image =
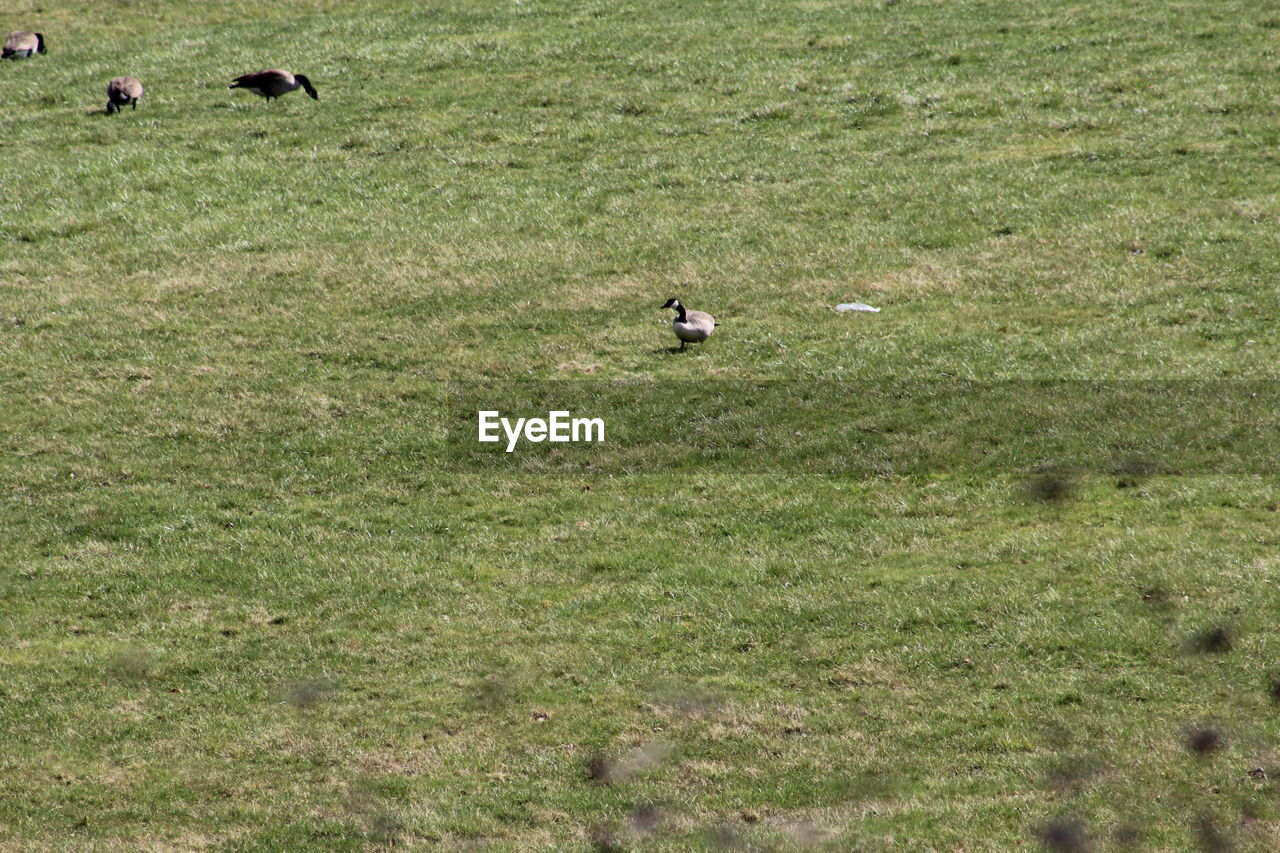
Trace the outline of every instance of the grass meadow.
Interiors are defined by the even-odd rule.
[[[12,0],[0,28],[43,31],[50,52],[0,68],[0,662],[0,851],[600,850],[1273,850],[1280,847],[1280,482],[1274,461],[1280,208],[1280,11],[1255,3],[741,0],[200,3]],[[503,452],[474,444],[474,410],[506,401],[605,416],[605,444]],[[234,76],[272,66],[307,74],[320,92],[270,102],[226,87]],[[721,320],[714,338],[681,353],[660,304],[672,296]],[[147,87],[138,109],[104,115],[106,80],[128,73]],[[848,300],[874,304],[881,314],[835,313]]]

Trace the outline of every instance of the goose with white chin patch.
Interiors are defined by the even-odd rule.
[[[672,323],[673,331],[681,342],[680,350],[684,350],[688,343],[696,343],[705,341],[714,331],[717,323],[713,316],[705,312],[686,309],[677,299],[671,298],[661,307],[674,309],[677,313]]]

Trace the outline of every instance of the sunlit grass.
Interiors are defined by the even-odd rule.
[[[11,26],[44,31],[50,54],[1,66],[0,453],[3,628],[0,632],[0,847],[19,849],[796,849],[983,849],[1139,842],[1152,849],[1276,847],[1275,778],[1275,485],[1265,464],[1270,416],[1242,403],[1219,447],[1127,463],[1122,423],[1069,423],[1053,459],[1006,458],[1011,435],[1037,447],[1015,407],[980,412],[990,436],[917,389],[950,380],[1220,380],[1214,400],[1275,375],[1278,17],[1252,4],[712,3],[32,4],[11,9]],[[537,392],[582,379],[644,381],[632,424],[705,442],[715,464],[606,444],[595,465],[480,465],[457,449],[458,404],[505,380],[538,380]],[[859,416],[847,455],[813,422],[786,453],[750,458],[825,403],[843,414],[859,386],[894,402]],[[225,88],[235,75],[277,65],[309,75],[321,94],[271,103]],[[721,320],[712,340],[679,355],[661,303],[672,296]],[[706,381],[773,380],[769,394],[711,418],[697,408]],[[148,90],[138,110],[103,116],[107,79],[136,75]],[[814,473],[889,447],[855,477]],[[874,303],[881,314],[836,314],[846,300]],[[788,382],[814,396],[789,407]]]

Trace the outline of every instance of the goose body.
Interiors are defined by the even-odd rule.
[[[312,99],[318,99],[317,91],[306,76],[300,74],[296,75],[282,69],[268,69],[256,73],[243,75],[235,79],[229,88],[241,88],[246,89],[267,99],[276,98],[302,87]]]
[[[47,52],[43,35],[39,33],[24,31],[16,31],[9,34],[0,53],[0,58],[28,58],[37,53],[43,54]]]
[[[106,107],[107,114],[111,114],[130,104],[136,109],[137,101],[142,97],[144,90],[141,84],[136,78],[125,76],[112,79],[107,86],[108,101]]]
[[[687,343],[696,343],[704,341],[713,333],[717,323],[713,316],[705,312],[688,310],[676,299],[672,298],[665,303],[663,308],[674,308],[677,313],[672,323],[673,332],[681,342],[680,349],[684,349]]]

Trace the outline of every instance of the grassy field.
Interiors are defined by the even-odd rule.
[[[0,528],[0,850],[902,850],[1277,849],[1280,845],[1280,482],[1271,453],[1275,422],[1280,211],[1280,12],[1246,2],[655,2],[85,3],[15,0],[2,23],[45,33],[49,54],[0,68]],[[473,443],[475,408],[604,416],[605,445],[503,452]],[[226,87],[234,76],[270,66],[307,74],[320,91],[271,102]],[[672,295],[722,321],[712,340],[680,354],[661,304]],[[147,86],[140,108],[104,116],[106,80],[129,73]],[[883,312],[840,315],[832,306],[856,299]]]

